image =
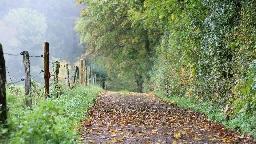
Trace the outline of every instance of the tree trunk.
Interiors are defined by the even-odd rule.
[[[143,79],[142,75],[136,74],[135,77],[136,82],[137,86],[137,92],[142,93],[143,91]]]

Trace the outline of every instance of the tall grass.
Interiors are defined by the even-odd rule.
[[[96,86],[77,86],[71,90],[64,86],[62,86],[61,92],[62,94],[57,99],[53,93],[49,99],[45,99],[43,96],[39,96],[33,95],[33,103],[32,110],[25,106],[24,95],[22,91],[15,88],[7,91],[7,105],[9,109],[8,115],[8,129],[0,126],[0,143],[11,143],[15,144],[18,143],[22,144],[33,143],[50,143],[79,143],[79,135],[76,127],[79,127],[79,120],[87,117],[86,111],[87,113],[88,108],[92,107],[95,101],[97,93],[99,93],[102,89]]]

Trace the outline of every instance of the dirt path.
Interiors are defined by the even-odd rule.
[[[236,132],[227,130],[221,125],[208,121],[206,116],[189,110],[182,109],[173,104],[162,101],[161,99],[153,95],[147,94],[140,94],[134,93],[122,94],[114,92],[102,92],[98,98],[93,108],[89,112],[90,118],[81,122],[83,126],[82,130],[84,131],[82,140],[86,143],[140,143],[151,143],[155,144],[157,143],[162,144],[169,143],[224,143],[252,143],[252,137],[240,136]]]

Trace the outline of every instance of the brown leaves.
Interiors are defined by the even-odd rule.
[[[247,138],[238,138],[238,134],[232,131],[229,131],[222,126],[208,121],[204,115],[188,110],[182,109],[171,103],[167,103],[161,100],[152,94],[142,94],[132,93],[124,94],[113,92],[106,92],[101,94],[94,107],[89,111],[90,118],[80,122],[82,127],[86,127],[86,134],[84,135],[85,143],[159,143],[186,143],[190,142],[195,143],[199,142],[206,143],[241,142]]]

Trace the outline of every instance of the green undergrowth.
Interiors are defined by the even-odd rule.
[[[57,98],[53,95],[48,99],[45,100],[43,97],[33,96],[33,110],[30,109],[24,105],[24,94],[18,93],[22,95],[18,95],[14,93],[7,92],[7,99],[9,112],[8,115],[8,129],[0,126],[0,143],[23,144],[33,143],[42,144],[51,144],[62,143],[64,144],[79,143],[79,136],[77,128],[79,127],[79,120],[83,119],[87,117],[86,111],[91,107],[92,107],[95,101],[97,93],[99,93],[102,89],[96,86],[92,86],[88,87],[77,86],[71,90],[67,88],[63,87],[62,94]]]
[[[178,105],[179,107],[192,109],[193,110],[204,114],[207,116],[209,120],[222,124],[229,129],[234,130],[236,130],[242,134],[249,134],[256,138],[256,116],[252,115],[253,116],[248,115],[245,111],[241,111],[235,116],[230,116],[229,120],[226,120],[227,115],[224,111],[225,107],[220,105],[217,105],[210,101],[199,101],[192,97],[185,97],[175,96],[167,97],[164,93],[160,92],[155,93],[155,94],[162,98],[165,101],[173,103]]]

